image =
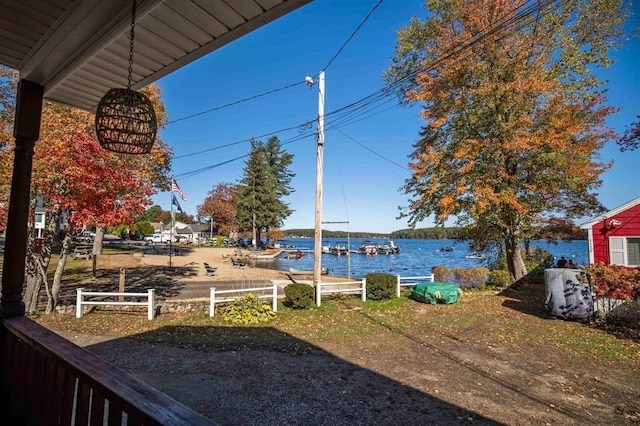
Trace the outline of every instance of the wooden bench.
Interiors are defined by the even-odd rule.
[[[205,271],[207,276],[216,276],[217,274],[217,268],[215,267],[211,267],[208,263],[204,262]]]
[[[248,265],[238,259],[233,259],[232,257],[232,262],[233,268],[239,269],[243,269]]]

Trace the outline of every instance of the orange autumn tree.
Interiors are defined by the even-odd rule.
[[[150,155],[132,156],[113,153],[102,149],[93,135],[93,115],[82,111],[57,104],[47,103],[44,111],[41,138],[36,145],[32,183],[33,191],[46,202],[50,212],[48,229],[52,232],[62,210],[68,212],[68,231],[90,224],[97,224],[97,230],[93,249],[95,274],[96,256],[101,253],[102,239],[106,227],[133,223],[134,215],[143,213],[146,206],[151,205],[150,196],[156,192],[156,188],[167,188],[171,150],[158,139]],[[70,249],[72,235],[68,232],[62,245],[61,255],[50,289],[46,286],[48,299],[46,312],[51,314],[55,309],[63,272]],[[28,267],[25,303],[33,313],[36,308],[36,300],[40,287],[48,284],[35,269]],[[49,231],[45,238],[40,258],[27,264],[48,265],[47,255],[51,249],[52,236]],[[151,92],[159,96],[150,96],[162,124],[166,119],[157,88],[151,87]],[[30,273],[35,273],[33,286],[29,281]],[[31,287],[33,291],[31,299],[27,300]]]
[[[202,205],[198,205],[197,210],[199,218],[209,220],[214,222],[218,230],[221,235],[229,235],[229,233],[237,229],[234,223],[236,211],[237,186],[230,183],[217,183],[208,193]]]
[[[12,144],[13,136],[13,123],[15,107],[15,99],[17,87],[17,73],[9,68],[0,65],[0,232],[5,229],[8,206],[8,195],[10,190],[12,167],[12,157],[3,153],[8,153],[10,144]]]
[[[603,84],[593,73],[595,68],[609,66],[608,51],[620,36],[624,13],[620,1],[595,2],[580,0],[563,2],[511,0],[432,0],[425,3],[430,13],[425,21],[416,18],[398,32],[395,56],[385,78],[407,103],[421,103],[421,116],[425,121],[411,157],[411,176],[405,183],[405,192],[413,197],[402,214],[412,226],[432,216],[440,226],[451,217],[468,229],[472,247],[485,250],[494,247],[506,256],[508,269],[514,282],[527,274],[522,255],[522,243],[531,239],[534,222],[545,216],[580,217],[601,210],[595,191],[600,185],[600,176],[610,165],[596,161],[598,152],[607,141],[616,137],[604,120],[616,109],[605,106]]]
[[[113,153],[103,150],[93,136],[93,115],[88,112],[45,101],[41,126],[40,138],[35,147],[32,177],[32,204],[35,208],[36,197],[42,200],[48,213],[48,220],[41,249],[38,254],[33,251],[33,236],[29,234],[30,241],[27,258],[26,289],[24,297],[27,312],[36,313],[39,290],[44,286],[48,297],[47,312],[54,312],[63,271],[69,251],[71,231],[90,224],[97,224],[98,231],[94,243],[94,253],[100,253],[104,228],[108,226],[133,223],[133,216],[144,212],[144,208],[150,204],[150,197],[158,189],[168,189],[171,150],[159,139],[149,155],[130,156]],[[12,126],[15,97],[15,74],[10,72],[0,77],[0,98],[2,105],[0,112],[0,124],[5,128]],[[58,233],[58,225],[61,213],[66,211],[68,221],[67,236],[62,245],[60,260],[52,283],[48,283],[46,272],[50,261],[53,242]],[[0,202],[6,207],[11,176],[11,165],[13,142],[10,138],[0,150]],[[159,125],[163,126],[167,118],[161,99],[161,92],[155,85],[142,89],[151,99],[157,114]]]

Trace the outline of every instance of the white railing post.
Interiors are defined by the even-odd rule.
[[[154,319],[155,311],[154,294],[155,290],[153,289],[148,289],[148,320],[152,320]]]
[[[277,312],[277,286],[274,282],[273,287],[273,295],[272,310],[275,312]]]
[[[316,294],[316,303],[317,307],[320,307],[321,305],[321,283],[320,279],[317,283]]]
[[[214,317],[215,309],[215,287],[210,287],[210,300],[209,315],[210,317]]]
[[[83,288],[78,288],[77,291],[76,313],[76,318],[82,318],[83,311],[82,304],[82,292]]]
[[[362,281],[362,301],[365,302],[366,300],[366,278],[363,278]]]
[[[401,283],[400,275],[398,275],[396,276],[397,280],[397,297],[399,298],[401,294],[400,282]]]

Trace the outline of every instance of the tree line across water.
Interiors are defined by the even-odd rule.
[[[456,227],[433,227],[431,228],[407,229],[394,231],[390,233],[354,232],[323,230],[322,234],[324,238],[379,238],[402,239],[453,239],[457,238],[461,235],[460,228]],[[314,237],[314,229],[289,229],[283,231],[286,237],[303,237],[310,238]]]
[[[390,233],[354,232],[323,230],[322,233],[323,238],[373,238],[406,239],[468,239],[468,229],[463,227],[425,227],[427,228],[405,229],[397,230]],[[314,229],[288,229],[283,231],[285,238],[293,238],[297,237],[314,238]],[[572,240],[579,239],[586,239],[586,235],[578,229],[570,234],[560,233],[554,236],[548,234],[547,238],[554,239]]]

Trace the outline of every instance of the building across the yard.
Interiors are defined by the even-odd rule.
[[[592,264],[601,262],[608,265],[612,264],[633,267],[640,267],[640,196],[626,203],[607,212],[600,216],[581,225],[581,229],[588,230],[588,241],[589,263]]]

